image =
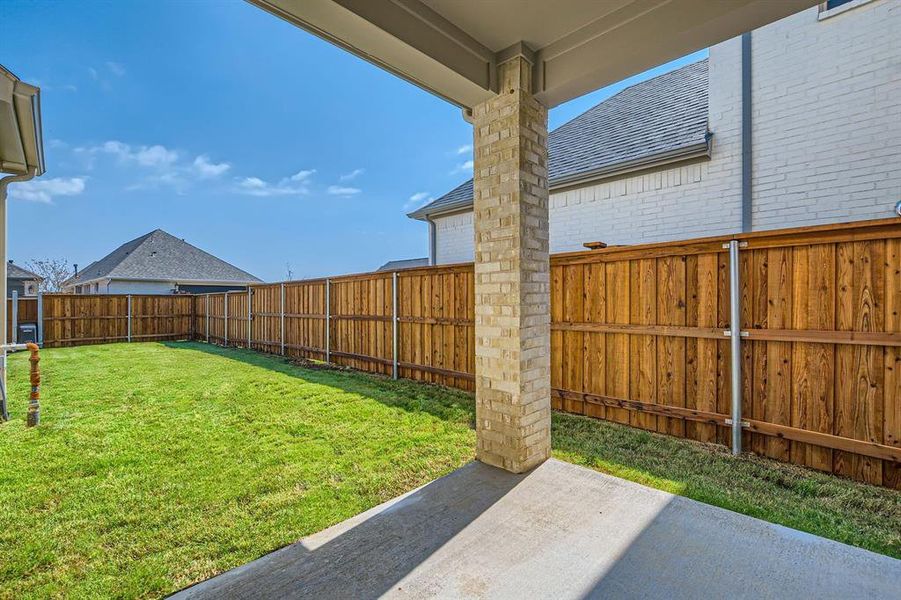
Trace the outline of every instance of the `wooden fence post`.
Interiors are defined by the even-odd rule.
[[[127,297],[127,342],[131,343],[132,339],[132,296],[129,294]]]
[[[209,343],[210,339],[210,296],[208,293],[205,297],[205,323],[206,343]]]
[[[228,348],[228,332],[229,324],[228,317],[229,319],[228,308],[228,294],[227,290],[224,294],[224,346]]]
[[[252,288],[248,285],[247,294],[247,348],[251,350],[252,336],[252,307],[251,309],[252,301]]]
[[[286,291],[284,282],[280,286],[280,336],[281,354],[285,356],[285,295]]]
[[[326,364],[330,362],[330,279],[326,279],[325,290],[325,347]]]
[[[43,294],[39,291],[37,295],[37,303],[36,307],[37,313],[37,342],[39,347],[43,347],[44,339],[43,312]]]

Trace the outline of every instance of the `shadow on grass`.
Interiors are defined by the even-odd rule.
[[[710,504],[893,556],[901,558],[901,503],[897,492],[801,467],[750,455],[733,458],[725,447],[667,436],[592,418],[554,412],[552,442],[554,455],[566,461]],[[166,343],[170,348],[210,353],[373,399],[386,405],[412,411],[424,411],[442,420],[465,422],[474,428],[475,412],[472,394],[435,385],[349,370],[308,368],[291,363],[289,359],[248,350],[230,349],[199,343]]]
[[[164,346],[178,350],[191,350],[210,354],[272,371],[311,383],[332,387],[348,393],[364,396],[389,406],[415,412],[424,412],[446,421],[467,422],[471,429],[475,429],[475,409],[472,393],[431,384],[403,379],[394,380],[383,375],[327,366],[308,367],[294,362],[292,358],[245,349],[229,348],[197,342],[162,342]]]

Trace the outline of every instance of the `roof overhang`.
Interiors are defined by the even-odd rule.
[[[44,173],[44,163],[40,111],[40,89],[22,81],[0,64],[0,172],[16,175],[29,175],[38,176]]]
[[[695,162],[699,159],[709,159],[711,155],[711,142],[712,134],[708,134],[707,140],[697,144],[624,162],[614,164],[568,176],[549,179],[549,191],[553,193],[577,187],[582,187],[610,179],[626,176],[641,171],[645,171],[688,162]],[[407,214],[409,218],[425,221],[430,219],[472,210],[473,198],[469,197],[445,204],[431,211],[428,205]]]
[[[155,282],[170,283],[176,285],[217,285],[221,286],[238,285],[242,286],[263,284],[263,280],[249,280],[235,281],[191,279],[165,278],[167,279],[151,278],[119,277],[112,276],[101,276],[82,280],[68,279],[62,283],[62,287],[69,287],[78,285],[82,285],[105,281],[115,281],[140,283]]]
[[[549,108],[645,70],[741,34],[817,4],[818,0],[602,0],[405,0],[247,0],[252,3],[387,70],[461,107],[471,108],[497,94],[496,66],[513,55],[524,55],[534,64],[533,93]]]

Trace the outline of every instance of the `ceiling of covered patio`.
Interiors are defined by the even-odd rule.
[[[496,64],[513,55],[524,54],[535,64],[534,93],[549,108],[616,81],[779,19],[816,4],[816,0],[554,0],[290,0],[248,0],[258,6],[416,84],[466,109],[492,97],[497,91]]]

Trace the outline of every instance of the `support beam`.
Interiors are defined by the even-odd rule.
[[[473,109],[474,144],[475,267],[475,366],[478,460],[517,473],[532,469],[550,456],[550,325],[547,154],[547,109],[531,94],[533,65],[522,55],[515,55],[499,66],[500,94]]]

